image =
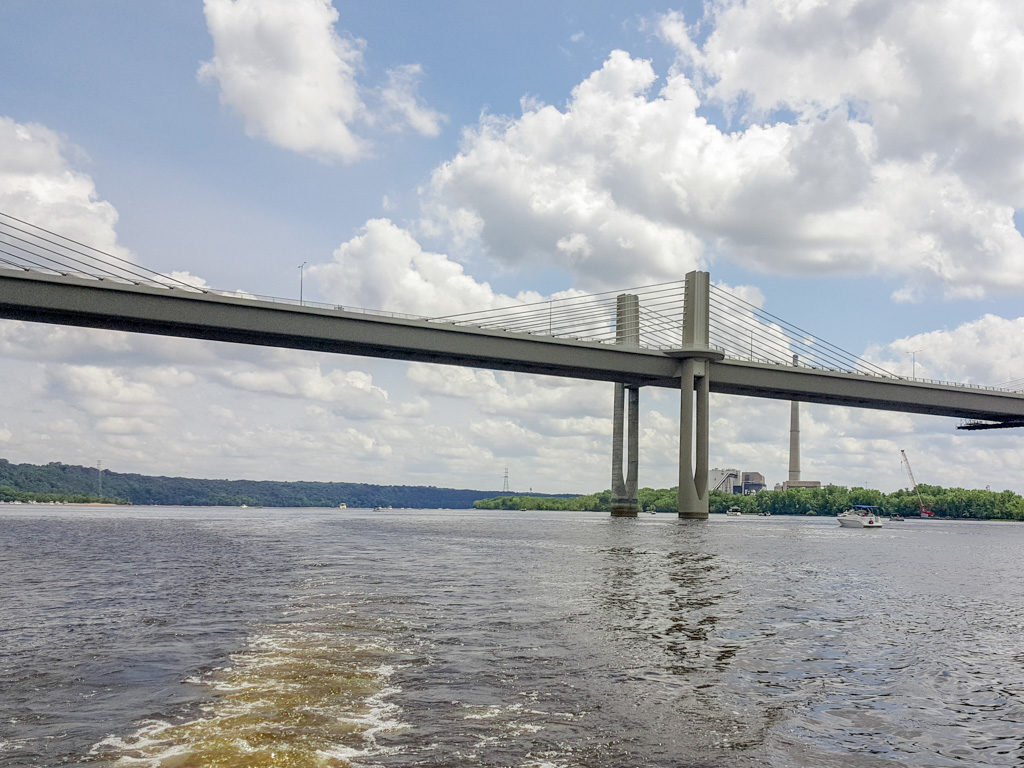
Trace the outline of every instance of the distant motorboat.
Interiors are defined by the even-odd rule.
[[[889,519],[890,521],[897,522],[904,521],[904,518],[898,513],[894,513],[896,514],[891,515]]]
[[[737,506],[731,506],[726,512],[726,516],[740,516],[742,513],[741,509]]]
[[[340,503],[338,507],[340,509],[347,509],[347,504],[345,503]]]
[[[861,528],[882,528],[882,520],[878,513],[878,507],[870,505],[853,505],[851,508],[836,516],[842,527]]]

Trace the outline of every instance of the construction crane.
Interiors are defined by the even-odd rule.
[[[914,490],[918,498],[920,510],[920,517],[925,518],[934,517],[934,513],[925,507],[916,481],[913,474],[908,457],[903,449],[901,449],[902,463],[908,474]]]

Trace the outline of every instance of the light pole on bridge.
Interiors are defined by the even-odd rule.
[[[304,267],[309,261],[304,261],[298,267],[300,274],[300,305],[304,304],[303,303],[303,273]]]
[[[916,353],[924,349],[917,349],[909,352],[912,356],[912,379],[916,381]]]

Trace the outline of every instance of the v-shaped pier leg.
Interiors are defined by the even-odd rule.
[[[679,518],[692,519],[707,519],[709,510],[708,494],[709,384],[707,373],[708,361],[692,358],[681,360],[681,381],[678,505]]]
[[[639,509],[637,492],[638,485],[639,387],[616,384],[613,406],[612,494],[611,511],[612,516],[637,516]],[[623,475],[623,425],[625,414],[624,400],[627,391],[629,395],[626,470],[625,479]]]

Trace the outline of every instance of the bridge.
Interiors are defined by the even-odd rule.
[[[572,296],[541,302],[433,318],[208,289],[162,274],[0,213],[0,318],[277,347],[504,370],[614,383],[612,461],[613,515],[637,515],[639,390],[646,386],[680,389],[679,517],[706,520],[708,513],[709,392],[955,417],[967,420],[966,429],[1024,426],[1024,392],[901,377],[802,330],[711,283],[707,272],[692,271],[682,280],[618,292]]]

